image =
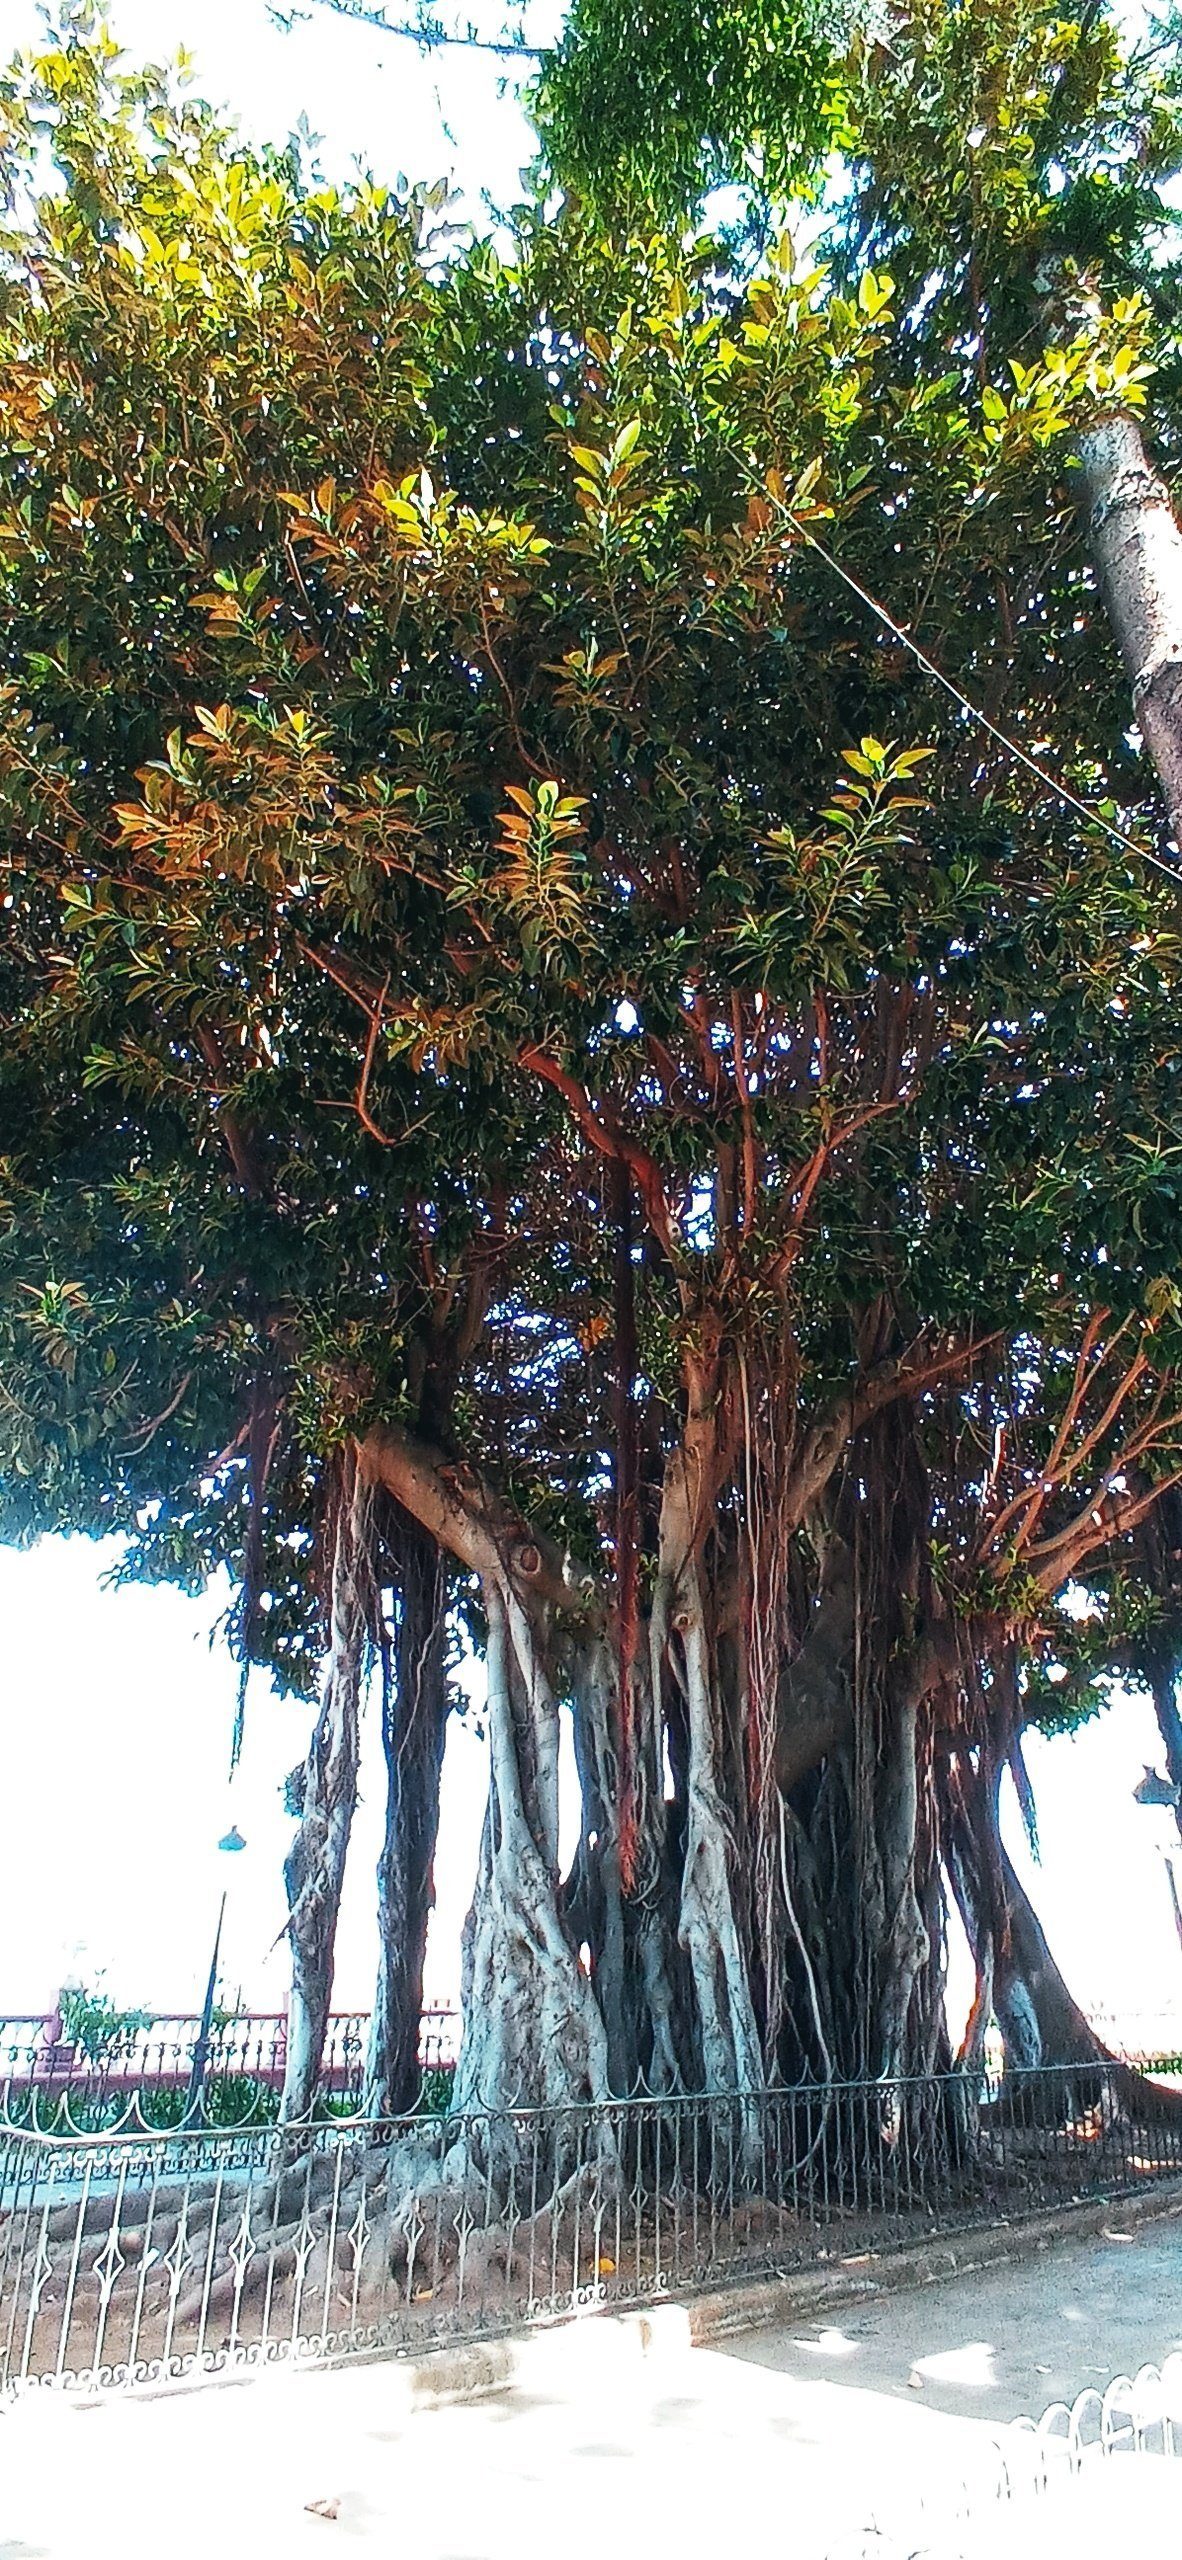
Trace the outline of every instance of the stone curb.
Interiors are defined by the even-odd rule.
[[[591,2394],[608,2373],[654,2359],[676,2357],[740,2333],[1026,2258],[1109,2230],[1125,2233],[1182,2212],[1182,2176],[1139,2196],[1080,2203],[882,2253],[841,2260],[630,2311],[600,2310],[504,2339],[460,2345],[388,2364],[392,2413],[408,2419],[417,2412],[510,2391],[546,2396],[577,2389]]]
[[[697,2347],[713,2340],[851,2300],[911,2289],[1043,2253],[1062,2243],[1092,2237],[1107,2229],[1130,2234],[1145,2224],[1182,2213],[1182,2176],[1135,2197],[1088,2201],[882,2253],[873,2253],[690,2298],[686,2304],[691,2341]]]

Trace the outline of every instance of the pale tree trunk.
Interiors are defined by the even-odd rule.
[[[1165,485],[1148,459],[1139,422],[1125,410],[1099,416],[1076,440],[1088,511],[1090,547],[1105,608],[1131,684],[1133,713],[1159,778],[1174,841],[1182,847],[1182,535]]]
[[[593,1582],[467,1469],[448,1465],[435,1450],[389,1425],[371,1433],[358,1454],[363,1474],[396,1498],[440,1545],[479,1578],[488,1631],[489,1796],[475,1896],[465,1932],[464,2031],[454,2088],[453,2111],[569,2104],[611,2095],[604,2022],[562,1911],[558,1859],[558,1705],[548,1668],[552,1612],[566,1608],[594,1621],[599,1601]]]
[[[719,1705],[713,1649],[709,1641],[699,1559],[717,1504],[716,1379],[707,1363],[691,1366],[687,1416],[682,1446],[669,1458],[662,1498],[658,1571],[650,1629],[653,1693],[660,1698],[666,1662],[682,1683],[687,1733],[685,1832],[679,1934],[692,1974],[698,2017],[702,2082],[707,2093],[753,2094],[765,2085],[762,2053],[736,1905],[733,1825],[723,1800],[719,1756]],[[679,1638],[679,1654],[672,1653],[670,1637]]]
[[[384,1670],[381,1729],[387,1776],[386,1826],[378,1866],[379,1965],[366,2069],[365,2114],[375,2117],[399,2115],[413,2107],[419,2090],[419,2050],[426,1937],[434,1896],[433,1868],[439,1818],[440,1786],[447,1712],[446,1653],[446,1581],[440,1549],[416,1523],[404,1518],[396,1539],[399,1576],[393,1661]]]
[[[763,2086],[762,2053],[736,1911],[732,1877],[733,1829],[720,1790],[717,1765],[716,1716],[711,1659],[697,1568],[692,1563],[682,1578],[674,1622],[682,1639],[689,1744],[685,1851],[679,1936],[692,1966],[697,2003],[705,2090],[752,2094]]]
[[[564,1896],[566,1918],[575,1937],[589,1947],[592,1983],[606,2029],[610,2083],[614,2094],[627,2095],[634,2087],[638,2072],[637,2039],[629,1989],[618,1813],[620,1782],[617,1720],[612,1715],[618,1689],[616,1656],[603,1636],[597,1636],[581,1649],[573,1673],[574,1742],[582,1812],[580,1844]]]
[[[476,1890],[465,1933],[464,2030],[453,2095],[453,2113],[602,2101],[610,2095],[607,2037],[598,2005],[560,1912],[558,1858],[558,1705],[546,1673],[537,1629],[518,1595],[499,1575],[489,1574],[482,1586],[488,1625],[487,1663],[490,1782]]]
[[[284,1866],[292,1969],[285,2078],[280,2109],[281,2122],[302,2121],[310,2112],[316,2091],[332,1994],[335,1938],[348,1843],[357,1797],[360,1701],[372,1612],[369,1545],[370,1496],[351,1456],[345,1461],[331,1519],[332,1557],[329,1648],[319,1712],[302,1772],[302,1795],[298,1831]]]
[[[881,1807],[878,1829],[885,1923],[878,1965],[877,2054],[873,2057],[879,2074],[888,2080],[914,2069],[916,2058],[908,2041],[913,1999],[923,1966],[931,1951],[917,1885],[919,1719],[918,1702],[909,1698],[899,1709],[885,1769],[887,1800]]]
[[[955,2061],[967,2071],[976,2071],[984,2065],[988,2033],[994,2021],[997,1940],[1004,1925],[998,1833],[984,1805],[990,1780],[966,1753],[949,1756],[940,1770],[942,1850],[947,1877],[974,1963],[974,1995]]]

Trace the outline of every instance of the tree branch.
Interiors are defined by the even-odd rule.
[[[894,1101],[877,1101],[854,1113],[845,1124],[828,1135],[813,1153],[788,1179],[787,1189],[796,1195],[789,1221],[788,1237],[768,1266],[765,1276],[767,1285],[776,1287],[786,1279],[801,1249],[804,1222],[817,1188],[834,1153],[876,1118],[898,1107]]]
[[[450,1464],[442,1453],[415,1439],[396,1424],[382,1424],[369,1431],[358,1445],[358,1465],[364,1476],[390,1493],[448,1553],[470,1570],[554,1606],[598,1617],[603,1609],[596,1579],[492,1491],[472,1467]]]
[[[535,60],[541,58],[542,48],[528,43],[522,37],[496,39],[481,37],[470,24],[463,32],[451,31],[433,22],[425,11],[415,18],[391,19],[384,9],[365,0],[318,0],[318,5],[342,17],[367,26],[396,39],[409,40],[426,52],[450,47],[478,51],[509,60]],[[281,26],[290,27],[298,13],[294,7],[289,14],[274,4],[269,12]]]
[[[229,1071],[218,1033],[209,1022],[195,1022],[192,1027],[195,1040],[210,1074],[216,1081],[215,1091],[223,1105],[218,1114],[218,1125],[224,1138],[235,1174],[250,1197],[259,1201],[268,1195],[258,1151],[252,1136],[232,1109],[224,1106],[224,1090],[229,1081]]]
[[[519,1064],[552,1086],[565,1100],[584,1136],[595,1150],[608,1159],[622,1161],[632,1173],[651,1228],[672,1262],[677,1252],[670,1207],[659,1167],[649,1152],[622,1129],[614,1113],[605,1107],[602,1119],[585,1088],[556,1062],[535,1046],[520,1051]]]
[[[791,1470],[785,1513],[791,1529],[798,1525],[822,1494],[852,1436],[886,1406],[969,1368],[977,1357],[1003,1337],[998,1331],[979,1338],[971,1335],[954,1339],[942,1348],[925,1346],[918,1338],[904,1353],[886,1359],[862,1375],[807,1431],[801,1451]]]

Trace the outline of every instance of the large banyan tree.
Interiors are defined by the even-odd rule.
[[[17,187],[59,174],[7,238],[3,289],[0,772],[8,882],[3,1458],[9,1535],[62,1525],[121,1530],[133,1572],[236,1572],[235,1647],[304,1690],[325,1641],[314,1731],[292,1783],[290,2116],[314,2096],[369,1663],[379,1657],[389,1796],[369,2099],[378,2114],[411,2102],[451,1649],[461,1629],[487,1670],[489,1796],[466,1943],[457,2108],[922,2072],[952,2061],[942,1988],[950,1882],[978,1966],[967,2058],[996,2014],[1013,2060],[1085,2060],[1094,2049],[999,1842],[996,1793],[1028,1715],[1075,1691],[1102,1647],[1062,1599],[1089,1579],[1116,1659],[1162,1491],[1182,1475],[1176,900],[1156,779],[1138,752],[1064,457],[1106,383],[1135,406],[1155,345],[1149,304],[1098,305],[1065,363],[1028,363],[1022,417],[878,243],[815,266],[784,229],[745,282],[724,244],[527,210],[502,250],[450,240],[431,198],[322,188],[72,38],[3,93]],[[574,1866],[559,1870],[559,1732],[571,1716],[583,1816]]]

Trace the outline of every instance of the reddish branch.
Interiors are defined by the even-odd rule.
[[[786,1238],[768,1267],[765,1277],[769,1286],[777,1287],[786,1279],[801,1249],[805,1221],[815,1193],[835,1153],[871,1122],[897,1106],[893,1101],[876,1102],[857,1111],[828,1134],[808,1159],[789,1176],[787,1188],[793,1200]]]
[[[639,1635],[638,1483],[638,1439],[635,1389],[637,1358],[634,1269],[632,1258],[631,1176],[626,1165],[617,1158],[610,1175],[614,1226],[615,1410],[616,1452],[615,1549],[618,1638],[619,1805],[619,1857],[622,1890],[629,1894],[634,1882],[637,1842],[633,1678]]]
[[[655,1033],[646,1030],[644,1037],[645,1052],[661,1079],[667,1094],[670,1098],[681,1079],[681,1071],[678,1062],[665,1042]]]
[[[384,1133],[374,1120],[368,1106],[368,1092],[384,1010],[391,982],[390,971],[380,986],[333,955],[320,953],[302,942],[299,947],[302,956],[329,978],[366,1016],[369,1027],[354,1105],[364,1129],[380,1146],[387,1147],[402,1143],[400,1136]]]
[[[1101,1308],[1089,1319],[1077,1359],[1072,1386],[1044,1471],[1034,1486],[1026,1487],[1007,1504],[993,1522],[986,1543],[989,1549],[995,1549],[1012,1519],[1019,1519],[1028,1535],[1048,1495],[1058,1481],[1058,1469],[1090,1384],[1092,1355],[1101,1336],[1109,1310]],[[1023,1516],[1033,1512],[1033,1520]]]
[[[477,603],[485,652],[488,662],[504,696],[511,732],[516,750],[524,767],[537,779],[546,779],[546,768],[538,763],[528,750],[523,736],[515,694],[494,645],[490,628],[486,599],[482,589],[477,592]]]
[[[204,1061],[215,1083],[214,1087],[221,1105],[217,1119],[237,1178],[252,1200],[266,1197],[266,1187],[261,1162],[253,1135],[233,1110],[225,1104],[224,1096],[230,1081],[228,1065],[217,1030],[207,1021],[199,1021],[193,1024],[193,1033]]]
[[[1144,1492],[1119,1494],[1108,1489],[1081,1510],[1070,1524],[1056,1536],[1025,1550],[1026,1559],[1040,1588],[1049,1596],[1071,1579],[1090,1556],[1133,1530],[1148,1516],[1163,1492],[1182,1482],[1182,1464]],[[1119,1473],[1124,1463],[1131,1465],[1146,1443],[1130,1444],[1116,1465]]]
[[[740,1108],[742,1128],[743,1233],[749,1237],[754,1227],[758,1172],[755,1131],[745,1053],[745,1025],[742,999],[736,990],[732,995],[732,1034],[734,1073]]]
[[[519,1065],[550,1085],[566,1102],[584,1136],[597,1152],[626,1166],[634,1181],[652,1231],[671,1260],[677,1257],[672,1215],[659,1167],[651,1154],[625,1131],[610,1106],[596,1106],[583,1086],[546,1053],[532,1045],[519,1053]]]
[[[398,1142],[380,1130],[369,1111],[367,1101],[369,1082],[385,1004],[390,984],[390,973],[388,973],[371,1015],[361,1074],[355,1101],[356,1110],[364,1128],[383,1147]]]
[[[702,988],[696,987],[691,990],[690,1003],[686,1018],[693,1032],[701,1063],[704,1083],[712,1101],[718,1106],[724,1100],[724,1074],[721,1057],[713,1042],[713,1021]]]
[[[156,1434],[174,1415],[183,1401],[195,1374],[191,1367],[183,1375],[179,1385],[164,1407],[146,1425],[141,1425],[137,1437],[125,1445],[122,1454],[137,1457],[143,1454]]]
[[[808,1428],[791,1471],[785,1507],[787,1529],[796,1529],[821,1496],[852,1436],[879,1412],[898,1399],[923,1392],[940,1381],[967,1373],[985,1351],[1002,1337],[996,1333],[979,1338],[969,1334],[937,1345],[919,1338],[903,1353],[884,1360],[852,1382],[848,1390]]]
[[[1076,1360],[1072,1381],[1046,1462],[1034,1484],[1020,1489],[982,1528],[975,1551],[978,1563],[997,1557],[1004,1544],[1009,1565],[1023,1563],[1048,1595],[1070,1577],[1090,1554],[1136,1527],[1149,1514],[1164,1485],[1125,1487],[1120,1481],[1151,1452],[1176,1441],[1182,1426],[1182,1413],[1167,1405],[1167,1384],[1159,1380],[1139,1421],[1126,1431],[1104,1463],[1102,1484],[1057,1531],[1041,1538],[1036,1534],[1051,1498],[1066,1491],[1079,1470],[1107,1444],[1131,1396],[1153,1375],[1148,1354],[1139,1346],[1104,1394],[1098,1414],[1090,1423],[1086,1417],[1087,1402],[1130,1328],[1128,1319],[1104,1340],[1108,1309],[1100,1309],[1089,1318]],[[992,1493],[1000,1476],[1005,1437],[1000,1434],[987,1490]],[[1163,1481],[1172,1484],[1182,1477],[1181,1468]]]

